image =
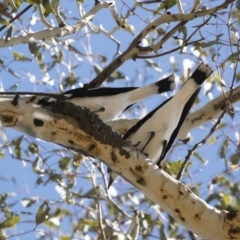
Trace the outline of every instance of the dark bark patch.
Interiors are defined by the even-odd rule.
[[[163,199],[167,199],[169,197],[167,195],[163,195]]]
[[[136,171],[143,172],[142,166],[138,165],[135,167],[135,169]]]
[[[37,96],[33,96],[29,98],[31,99],[28,100],[29,103],[33,103],[35,101],[36,97]]]
[[[115,153],[113,152],[111,152],[111,158],[114,163],[117,161],[117,157]]]
[[[234,210],[230,211],[229,214],[228,212],[226,216],[227,218],[227,219],[231,221],[232,220],[236,217],[238,217],[236,216],[240,213],[238,211]]]
[[[71,140],[68,140],[69,145],[70,144],[74,144],[75,143]]]
[[[35,119],[37,118],[33,119],[33,122],[36,127],[43,127],[44,123],[45,122],[39,119]]]
[[[91,151],[94,149],[95,149],[96,145],[95,147],[95,144],[90,144],[88,150]]]
[[[185,222],[185,218],[181,216],[179,216],[182,221]]]
[[[19,95],[15,95],[15,96],[11,103],[13,106],[17,106],[18,104]]]
[[[139,178],[137,181],[137,183],[143,186],[146,186],[146,183],[144,179],[143,178]]]
[[[200,214],[195,214],[195,216],[194,217],[199,220],[201,220],[200,216],[198,215]]]
[[[7,124],[12,124],[14,122],[14,118],[12,116],[6,115],[2,115],[1,118],[2,118],[2,122],[6,123]]]

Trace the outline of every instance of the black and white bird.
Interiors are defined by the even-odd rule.
[[[133,127],[128,130],[124,136],[124,139],[130,142],[134,146],[140,150],[152,161],[160,167],[161,162],[171,147],[181,127],[181,126],[190,110],[201,88],[201,85],[212,72],[212,70],[207,64],[201,63],[182,87],[177,94],[167,100],[136,123]],[[118,175],[108,168],[108,172],[110,173],[109,188]]]
[[[92,89],[80,88],[74,89],[67,91],[62,94],[48,94],[44,93],[24,92],[0,92],[0,95],[12,95],[12,99],[16,95],[18,100],[28,101],[42,106],[46,106],[51,104],[56,101],[68,101],[74,103],[75,105],[85,107],[99,115],[100,118],[105,122],[109,121],[113,119],[118,115],[127,109],[133,104],[153,95],[173,90],[175,87],[174,74],[167,77],[154,83],[140,88],[134,87],[112,88],[96,88]]]

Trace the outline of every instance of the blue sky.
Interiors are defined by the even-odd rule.
[[[42,72],[35,57],[30,53],[28,46],[23,44],[9,48],[1,48],[0,57],[8,67],[16,72],[20,76],[17,78],[1,67],[0,83],[6,91],[15,84],[18,91],[59,92],[62,87],[64,78],[69,75],[72,66],[77,66],[73,71],[80,81],[73,86],[79,87],[93,79],[97,75],[91,65],[95,64],[102,68],[106,67],[116,54],[116,43],[101,34],[89,34],[90,30],[86,28],[79,32],[61,39],[72,43],[84,55],[92,53],[93,57],[89,55],[88,57],[66,51],[62,45],[50,40],[38,41],[42,48],[47,47],[42,51],[44,63],[50,62],[52,54],[59,54],[60,50],[64,52],[63,63],[57,65],[47,73]],[[33,172],[31,162],[38,156],[34,155],[30,157],[23,153],[23,157],[28,161],[13,159],[6,148],[3,148],[5,155],[0,161],[0,193],[10,193],[9,202],[14,204],[12,209],[17,213],[27,210],[20,201],[25,198],[36,197],[38,202],[29,210],[34,214],[44,199],[50,199],[57,204],[52,204],[52,210],[58,204],[65,206],[55,188],[56,184],[52,182],[46,185],[36,186],[36,181],[39,176]],[[174,71],[177,79],[178,89],[181,85],[181,77],[189,66],[193,70],[197,67],[198,57],[192,52],[191,47],[186,47],[184,54],[175,53],[150,60],[159,66],[155,68],[147,66],[144,60],[130,60],[123,64],[119,70],[126,76],[124,80],[120,79],[110,83],[104,83],[103,86],[141,86],[149,84]],[[204,160],[205,164],[193,157],[192,158],[191,177],[185,177],[183,181],[192,186],[196,184],[201,184],[200,195],[204,199],[208,197],[211,192],[208,187],[213,177],[225,170],[225,163],[219,156],[220,145],[227,136],[236,143],[235,135],[239,128],[238,124],[239,118],[238,110],[239,104],[236,104],[236,112],[234,118],[227,116],[223,119],[227,126],[213,135],[218,139],[214,144],[206,144],[197,151]],[[29,142],[33,141],[38,145],[45,158],[49,157],[46,164],[59,172],[57,160],[70,154],[58,152],[53,154],[47,152],[61,149],[61,147],[51,143],[47,143],[25,136],[21,146],[27,150]],[[193,140],[186,145],[176,141],[174,145],[179,144],[169,156],[168,160],[183,160],[190,148],[204,137],[213,125],[209,122],[202,127],[191,132]],[[127,113],[124,117],[141,117],[157,106],[171,94],[163,96],[157,96],[138,104],[131,112]],[[205,84],[199,96],[201,102],[193,109],[197,109],[207,103],[211,98],[220,95],[220,89],[213,77],[209,83]],[[138,34],[147,24],[141,19],[150,20],[154,18],[149,12],[137,9],[136,14],[130,17],[128,23],[134,25],[134,35]],[[218,19],[219,27],[209,26],[205,29],[203,28],[202,33],[207,41],[216,40],[216,34],[223,34],[223,39],[228,40],[228,34],[226,26],[222,25],[222,21]],[[102,25],[107,31],[115,27],[110,11],[106,9],[99,12],[93,19],[93,24],[97,26]],[[82,193],[89,191],[93,186],[88,180],[89,174],[86,166],[82,166],[78,172],[77,183],[73,190],[81,189]],[[65,14],[73,19],[67,21],[69,25],[75,23],[79,16],[75,1],[62,1],[61,6]],[[28,25],[28,19],[32,14],[32,24],[39,15],[30,10],[21,18],[27,32],[43,30],[43,25],[39,22],[34,25]],[[121,42],[120,51],[124,51],[135,36],[120,28],[113,36]],[[231,53],[228,46],[214,46],[215,50],[219,47],[220,56],[218,60],[219,64]],[[224,73],[226,86],[230,85],[234,71],[227,62]],[[19,52],[30,58],[31,62],[25,62],[13,61],[12,51]],[[8,137],[9,143],[18,136],[23,134],[10,129],[3,130]],[[128,184],[123,180],[119,180],[122,184],[115,185],[118,194],[124,193]],[[168,51],[173,46],[177,46],[175,40],[171,40],[164,45],[160,52]],[[191,32],[195,26],[202,23],[202,18],[190,22],[187,31]],[[120,1],[116,1],[118,12],[124,15],[127,9]],[[207,56],[202,56],[202,60],[206,61],[216,70],[217,63]],[[12,239],[31,239],[35,238],[35,233],[30,233]],[[23,223],[15,230],[24,229],[31,229],[35,224]],[[93,1],[88,1],[82,5],[87,12],[93,5]],[[231,143],[228,149],[228,156],[235,152],[236,148]],[[99,54],[108,58],[106,63],[99,62]],[[235,182],[238,171],[227,177]],[[35,220],[34,215],[25,216],[25,220]],[[68,232],[68,223],[63,225],[63,232]],[[193,1],[186,1],[184,8],[188,12],[188,5]],[[85,164],[91,169],[94,165],[85,160]],[[21,23],[17,21],[15,28],[22,29]],[[211,86],[211,94],[205,95],[205,91]],[[226,22],[228,16],[224,15],[220,17]],[[98,175],[98,183],[102,182],[101,175]],[[132,5],[134,1],[128,1],[128,6]],[[170,12],[177,12],[177,8],[173,8]],[[15,34],[24,34],[23,30]],[[44,83],[43,79],[52,79]],[[161,26],[167,30],[168,25]],[[195,40],[200,37],[196,33]],[[2,38],[5,31],[0,33]],[[212,24],[217,20],[213,19]],[[69,208],[74,211],[74,207]]]

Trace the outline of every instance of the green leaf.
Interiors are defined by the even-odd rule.
[[[205,163],[204,159],[203,159],[199,153],[195,151],[193,154],[195,157],[203,163]]]
[[[7,204],[6,199],[7,201],[8,195],[9,194],[4,194],[0,195],[0,205],[2,206],[6,206]]]
[[[71,161],[70,158],[64,157],[60,159],[59,162],[59,168],[63,171],[64,171],[68,170],[70,161]]]
[[[13,8],[13,12],[16,12],[18,10],[22,3],[22,0],[14,0],[14,4],[11,4],[12,8]]]
[[[44,221],[44,225],[45,225],[49,228],[59,229],[59,223],[57,222],[55,222],[50,219],[51,220],[46,220]]]
[[[158,7],[160,8],[157,8],[156,12],[159,12],[164,9],[168,9],[172,7],[176,4],[176,0],[169,0],[164,2]]]
[[[21,159],[21,143],[22,141],[24,136],[19,137],[17,140],[13,140],[12,144],[15,146],[14,150],[15,154],[18,159]]]
[[[13,27],[11,25],[7,31],[6,38],[5,36],[5,41],[8,41],[10,38],[11,40]]]
[[[49,208],[48,203],[47,201],[44,201],[39,208],[35,218],[36,225],[38,225],[42,223],[47,219],[48,219],[50,210],[50,206]]]
[[[4,157],[4,153],[2,152],[0,152],[0,159]]]
[[[42,159],[39,157],[37,157],[32,164],[32,168],[33,170],[36,174],[40,174],[44,173],[44,169],[41,168],[42,164]]]
[[[0,24],[7,26],[9,25],[9,23],[5,18],[1,17],[1,14],[0,16]]]
[[[42,0],[25,0],[27,3],[32,4],[41,4],[42,2]]]
[[[214,136],[213,136],[208,140],[208,144],[211,145],[216,143],[217,141],[216,137]]]
[[[107,82],[112,82],[117,79],[126,79],[126,77],[123,73],[119,71],[115,71],[111,76],[107,78]]]
[[[60,240],[71,240],[71,236],[69,235],[60,235]]]
[[[119,28],[120,27],[133,35],[134,35],[133,30],[131,29],[133,29],[132,25],[128,25],[130,24],[126,23],[126,20],[121,18],[117,18],[119,19],[115,22],[118,24]]]
[[[185,26],[181,26],[178,31],[181,33],[183,33],[183,37],[182,42],[180,54],[181,53],[183,52],[183,48],[184,48],[186,44],[187,34],[187,28]]]
[[[71,163],[74,168],[76,169],[80,166],[83,159],[84,158],[83,155],[79,154],[75,154],[73,159]]]
[[[49,0],[42,0],[42,4],[45,10],[44,13],[45,16],[47,16],[51,13],[55,15],[56,15],[56,14]]]
[[[34,153],[39,153],[39,149],[37,145],[36,144],[32,142],[32,143],[29,144],[28,149],[31,153],[36,154]]]
[[[238,59],[240,52],[240,50],[236,52],[231,54],[224,60],[220,66],[221,67],[223,67],[226,62],[230,61],[231,63],[235,63],[239,60]]]
[[[102,70],[103,69],[99,66],[95,64],[94,66],[94,70],[97,76]]]
[[[70,77],[68,77],[63,80],[63,84],[64,88],[69,87],[67,86],[71,86],[78,82],[78,80],[79,78],[75,76],[75,75],[72,71],[69,76]]]
[[[29,39],[28,44],[30,52],[34,55],[36,56],[40,48],[40,47],[36,40],[32,37],[30,38]]]
[[[65,209],[61,208],[58,207],[55,211],[51,216],[52,217],[59,217],[72,216],[72,213],[69,211]]]
[[[20,219],[19,215],[12,215],[11,217],[0,223],[0,229],[12,227],[17,224],[20,220]]]
[[[225,87],[225,86],[220,77],[217,71],[215,71],[214,77],[216,80],[216,81],[220,87]]]
[[[231,159],[231,163],[234,165],[238,164],[240,159],[240,154],[238,153],[236,153],[232,155],[230,159]]]
[[[35,204],[38,200],[38,198],[36,197],[32,197],[30,198],[26,198],[21,200],[22,205],[27,208],[30,207]]]
[[[97,194],[97,190],[95,187],[93,188],[84,194],[82,195],[85,196],[89,197],[92,196],[96,196]]]
[[[12,53],[15,60],[20,61],[30,61],[31,63],[32,59],[30,58],[29,58],[22,54],[18,52],[13,51]]]

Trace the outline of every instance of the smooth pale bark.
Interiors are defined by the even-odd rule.
[[[108,126],[103,123],[96,115],[87,110],[69,103],[56,103],[47,108],[42,108],[29,102],[20,102],[16,97],[15,101],[3,99],[0,102],[0,118],[4,127],[10,127],[44,140],[56,143],[70,148],[78,152],[97,158],[107,164],[114,171],[120,174],[126,179],[133,184],[147,196],[167,212],[179,222],[193,232],[207,239],[219,240],[236,239],[240,239],[240,214],[234,211],[230,212],[217,210],[209,205],[191,192],[189,188],[152,164],[150,160],[145,160],[145,155],[125,141]]]
[[[226,95],[221,95],[211,101],[198,110],[192,113],[189,113],[184,122],[179,132],[177,137],[182,140],[186,139],[188,135],[189,132],[193,129],[202,125],[206,122],[216,119],[220,114],[225,107],[229,96],[231,91],[229,91],[224,94]],[[107,122],[106,123],[106,124],[112,127],[114,131],[118,132],[120,134],[125,134],[128,129],[130,128],[140,120],[138,119],[118,119]],[[237,88],[233,90],[232,99],[232,103],[237,102],[240,100],[240,87],[237,87]]]

